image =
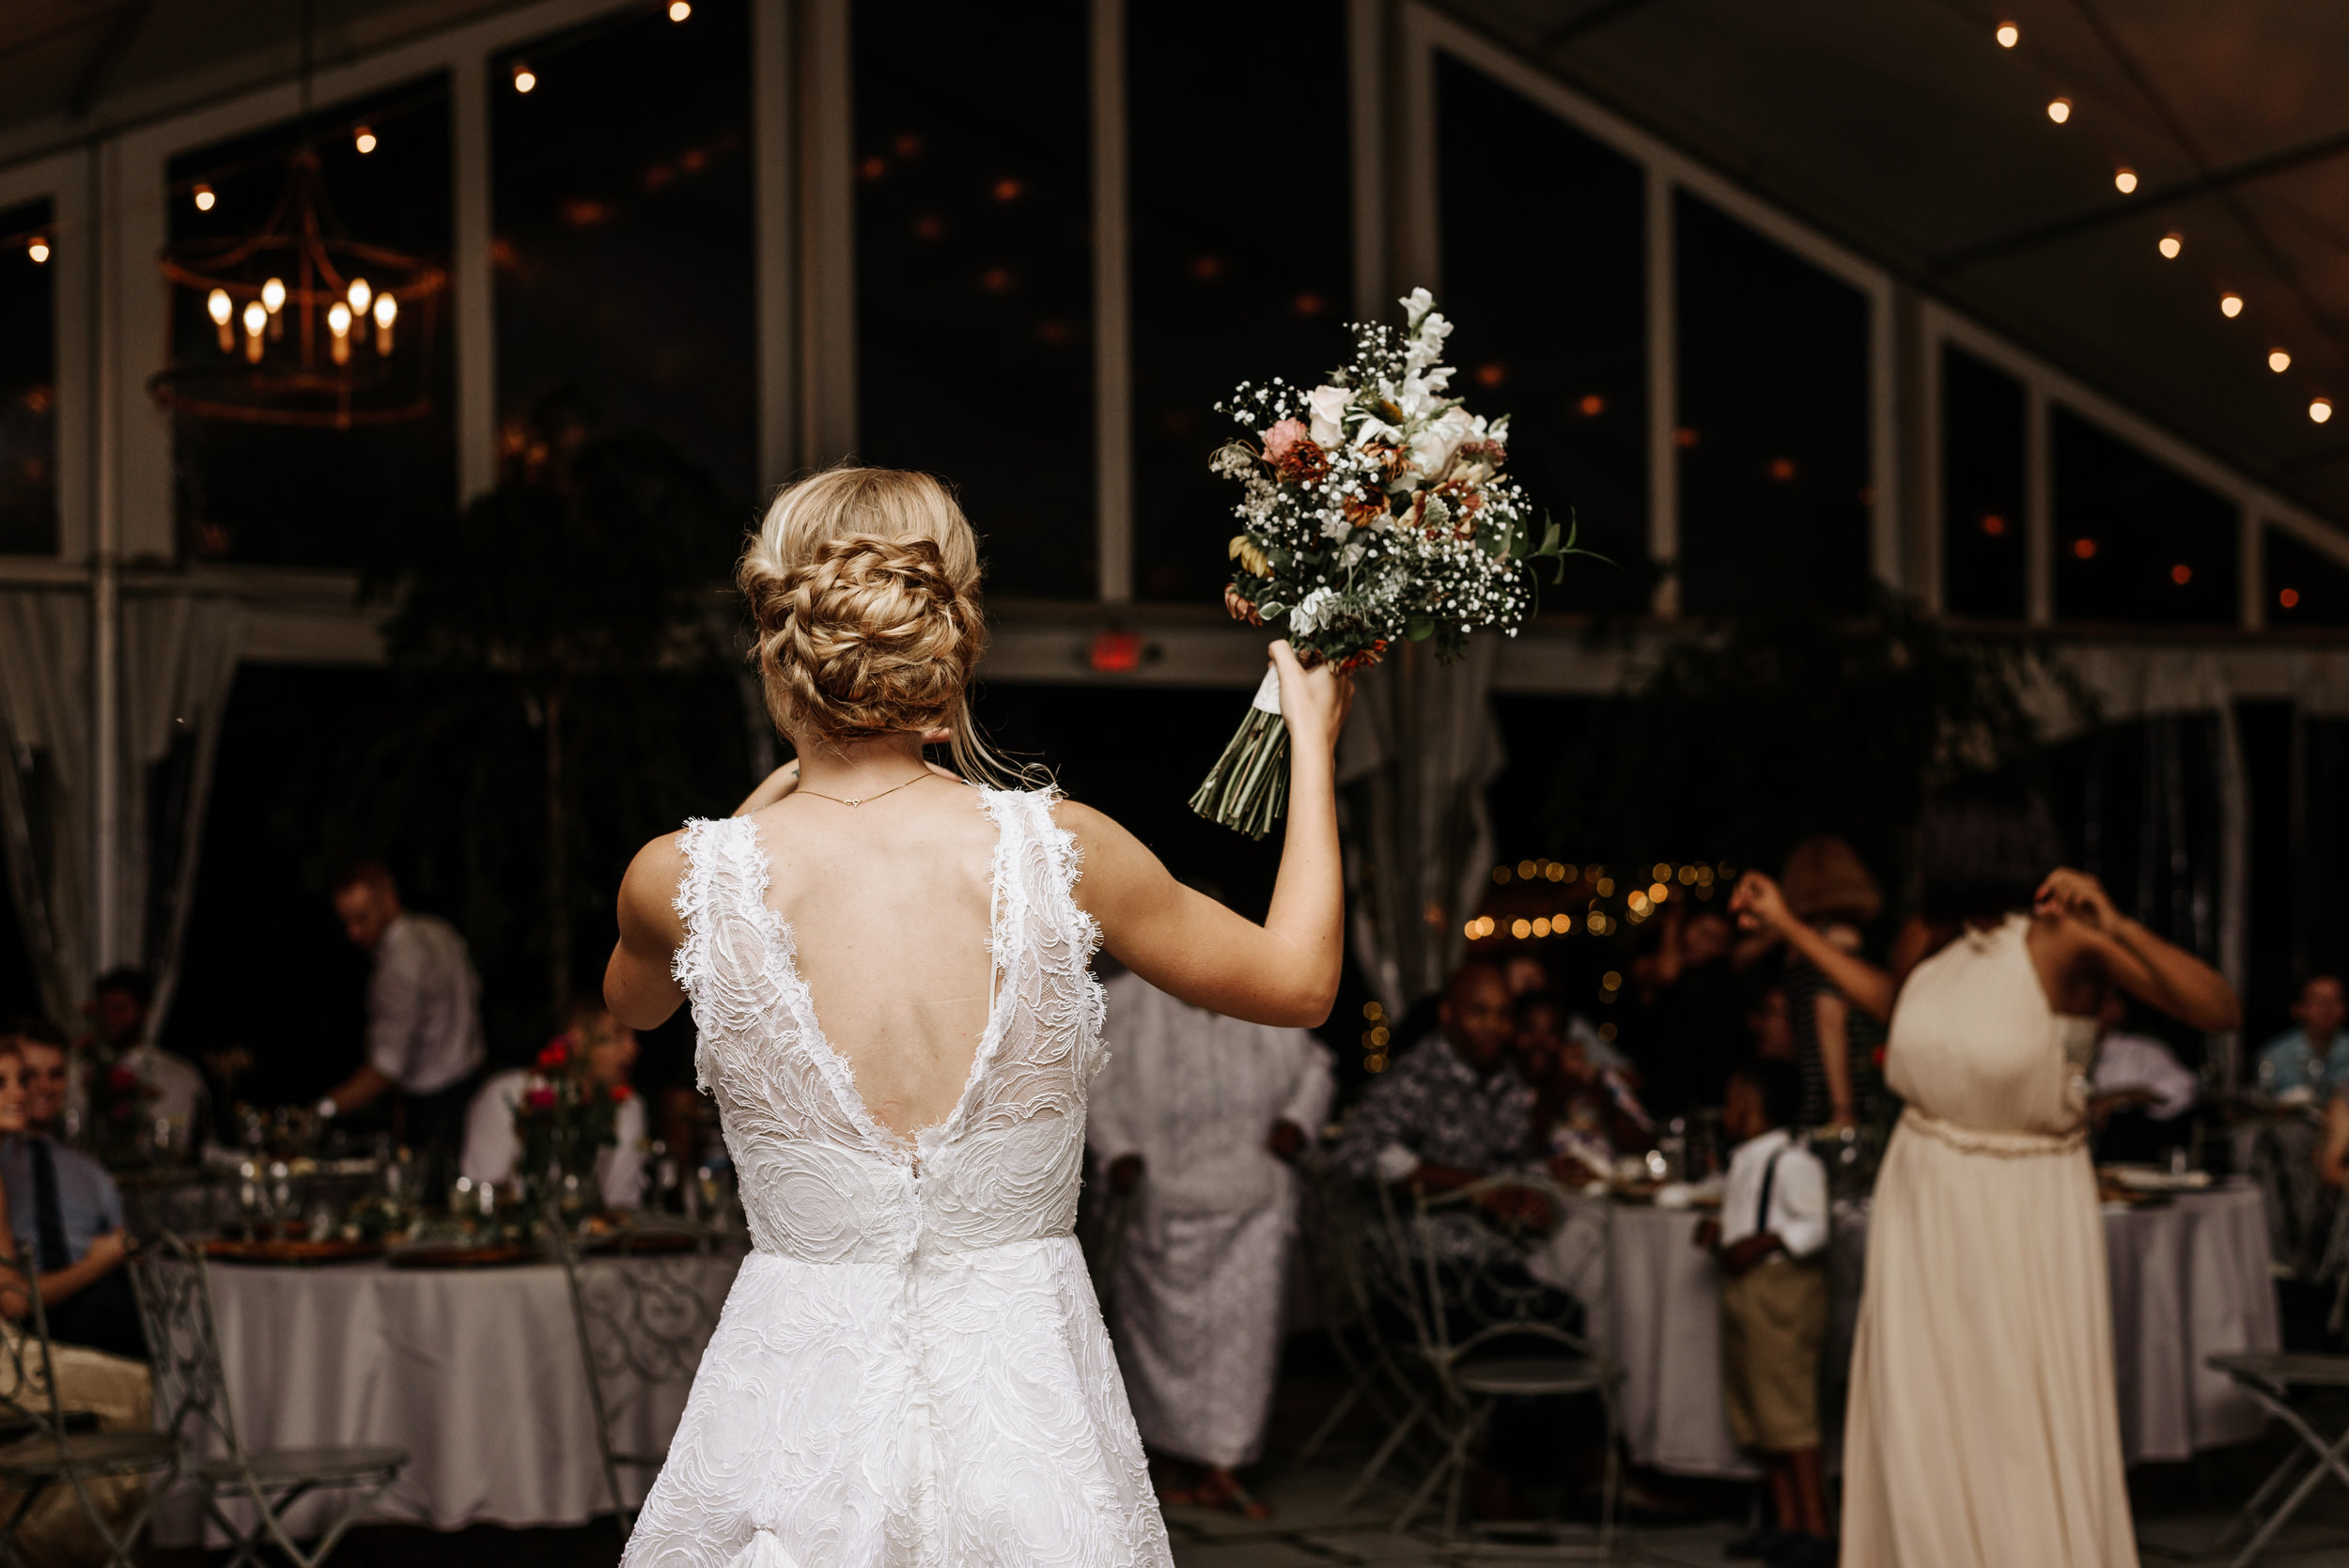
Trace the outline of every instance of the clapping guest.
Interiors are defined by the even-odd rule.
[[[1849,1002],[1818,967],[1797,951],[1789,954],[1782,981],[1804,1092],[1798,1126],[1844,1128],[1857,1120],[1853,1039],[1855,1020]],[[1875,881],[1850,845],[1832,834],[1817,834],[1799,842],[1788,855],[1780,887],[1789,910],[1842,952],[1857,954],[1862,946],[1863,929],[1880,916],[1884,901]]]
[[[614,1141],[597,1153],[596,1188],[606,1209],[632,1209],[642,1204],[646,1180],[646,1116],[644,1101],[630,1091],[629,1076],[640,1051],[637,1033],[619,1022],[598,999],[575,1002],[564,1032],[541,1052],[538,1076],[564,1074],[578,1079],[588,1094],[614,1100]],[[533,1072],[518,1068],[495,1074],[484,1082],[468,1111],[460,1172],[474,1182],[495,1186],[510,1179],[522,1152],[515,1115],[532,1091]]]
[[[14,1027],[13,1048],[23,1063],[24,1126],[0,1139],[0,1178],[6,1181],[10,1234],[31,1238],[39,1288],[53,1339],[141,1359],[148,1354],[134,1296],[121,1265],[129,1256],[121,1196],[114,1180],[97,1160],[57,1140],[69,1086],[68,1053],[63,1032],[43,1020],[27,1020]]]
[[[1647,1148],[1654,1125],[1626,1072],[1591,1062],[1583,1039],[1567,1026],[1562,1002],[1548,992],[1520,996],[1515,1009],[1518,1029],[1516,1049],[1519,1069],[1535,1092],[1529,1130],[1531,1153],[1548,1163],[1558,1179],[1577,1185],[1606,1176],[1617,1153]]]

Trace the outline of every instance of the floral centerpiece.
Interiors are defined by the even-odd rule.
[[[1332,662],[1345,671],[1375,664],[1400,642],[1428,642],[1444,661],[1462,657],[1470,631],[1490,628],[1513,636],[1533,608],[1532,562],[1581,552],[1546,519],[1537,536],[1529,498],[1504,474],[1508,418],[1471,415],[1447,390],[1454,369],[1439,363],[1451,327],[1423,287],[1405,299],[1406,328],[1354,323],[1355,357],[1316,388],[1243,383],[1220,409],[1258,438],[1230,442],[1212,456],[1212,470],[1242,484],[1225,603],[1236,617],[1281,628],[1304,663]],[[1277,676],[1268,672],[1241,727],[1190,804],[1201,815],[1261,840],[1283,812],[1287,786],[1286,733],[1279,710]]]
[[[540,1051],[513,1112],[521,1155],[518,1170],[526,1181],[561,1183],[563,1176],[577,1177],[583,1186],[591,1181],[599,1153],[616,1143],[618,1109],[632,1094],[628,1083],[599,1084],[585,1072],[588,1042],[577,1028],[554,1039]]]
[[[88,1102],[87,1140],[101,1157],[111,1161],[130,1160],[145,1153],[153,1134],[146,1112],[160,1097],[160,1092],[111,1049],[93,1044],[88,1047],[85,1079]]]

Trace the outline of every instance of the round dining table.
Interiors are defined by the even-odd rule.
[[[2104,1226],[2111,1289],[2116,1380],[2123,1452],[2127,1463],[2177,1460],[2259,1436],[2267,1415],[2205,1361],[2213,1353],[2278,1349],[2281,1340],[2261,1193],[2248,1184],[2232,1184],[2139,1206],[2106,1205]],[[1729,1478],[1755,1477],[1761,1470],[1731,1439],[1722,1407],[1718,1276],[1710,1255],[1693,1244],[1699,1211],[1616,1203],[1605,1228],[1610,1299],[1604,1326],[1624,1370],[1620,1410],[1630,1455],[1636,1463],[1672,1473]],[[1828,1261],[1835,1311],[1822,1368],[1825,1425],[1837,1432],[1865,1249],[1865,1206],[1844,1206],[1837,1214]],[[1591,1231],[1567,1226],[1551,1238],[1553,1247],[1588,1246]]]
[[[511,1526],[573,1526],[613,1510],[566,1275],[554,1263],[472,1268],[404,1268],[376,1261],[304,1266],[210,1264],[222,1366],[240,1437],[247,1450],[386,1444],[407,1450],[410,1461],[370,1516],[448,1529],[481,1521]],[[663,1451],[681,1414],[689,1385],[682,1375],[648,1382],[623,1365],[603,1379],[616,1450],[641,1453]],[[713,1325],[739,1263],[729,1255],[589,1258],[582,1278],[608,1269],[668,1270],[703,1296],[705,1324]],[[184,1489],[159,1507],[154,1538],[163,1545],[194,1545],[206,1533],[199,1501]],[[297,1536],[318,1528],[335,1498],[305,1498],[288,1517]],[[651,1480],[648,1472],[622,1468],[621,1479],[633,1505]]]

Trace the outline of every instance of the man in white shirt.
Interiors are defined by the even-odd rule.
[[[1731,1073],[1723,1114],[1724,1128],[1740,1141],[1733,1153],[1720,1218],[1701,1223],[1695,1240],[1715,1250],[1721,1272],[1723,1382],[1731,1435],[1742,1446],[1761,1451],[1768,1461],[1776,1523],[1730,1548],[1733,1555],[1765,1558],[1778,1568],[1828,1568],[1836,1559],[1825,1511],[1818,1410],[1818,1363],[1828,1315],[1828,1281],[1820,1260],[1829,1237],[1827,1168],[1791,1131],[1802,1106],[1802,1076],[1792,1063],[1755,1058]]]
[[[181,1157],[194,1154],[210,1135],[209,1088],[200,1069],[148,1039],[153,981],[145,970],[122,966],[98,977],[88,1013],[95,1030],[92,1042],[117,1066],[131,1070],[150,1097],[142,1109],[145,1122],[165,1126],[169,1135],[159,1140],[165,1152]],[[87,1128],[90,1115],[90,1060],[80,1051],[75,1052],[64,1121],[69,1127]]]
[[[1291,1164],[1327,1118],[1335,1088],[1329,1052],[1307,1032],[1247,1024],[1175,1001],[1128,972],[1109,981],[1105,1039],[1112,1054],[1090,1090],[1087,1141],[1114,1190],[1140,1190],[1110,1284],[1112,1333],[1140,1435],[1152,1451],[1203,1467],[1201,1483],[1179,1499],[1258,1514],[1232,1470],[1259,1457],[1278,1369],[1284,1286],[1297,1226],[1298,1188]]]
[[[541,1053],[539,1070],[513,1069],[490,1076],[474,1098],[468,1114],[460,1173],[476,1183],[498,1185],[511,1176],[522,1150],[514,1117],[529,1092],[558,1073],[580,1077],[585,1093],[614,1100],[614,1142],[598,1152],[595,1179],[605,1208],[615,1210],[640,1207],[644,1195],[646,1117],[644,1101],[633,1094],[628,1077],[639,1052],[639,1038],[597,1001],[575,1006],[568,1029]]]
[[[478,1003],[480,984],[462,937],[445,919],[405,910],[391,874],[380,864],[366,862],[348,872],[332,890],[334,908],[350,939],[374,956],[366,999],[366,1057],[361,1066],[316,1104],[321,1119],[348,1115],[396,1091],[395,1136],[426,1155],[426,1192],[438,1191],[439,1165],[453,1154],[486,1050]]]

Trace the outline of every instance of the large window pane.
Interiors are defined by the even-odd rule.
[[[491,72],[498,387],[502,447],[514,455],[537,436],[532,414],[552,398],[565,404],[559,424],[576,419],[594,431],[651,433],[701,469],[747,511],[757,487],[754,217],[751,177],[748,0],[696,0],[686,22],[674,24],[656,8],[536,43],[500,60]],[[528,70],[531,91],[517,91],[517,69]]]
[[[1086,8],[1075,0],[988,0],[944,8],[910,0],[861,0],[855,10],[860,451],[868,461],[932,471],[955,482],[984,543],[991,592],[1007,597],[1093,598],[1097,582],[1094,488]]]
[[[1944,348],[1942,369],[1943,482],[1943,603],[1952,615],[2020,620],[2026,609],[2026,550],[2024,522],[2026,396],[2020,382],[1954,348]]]
[[[1676,197],[1683,609],[1697,614],[1809,605],[1830,610],[1857,610],[1866,599],[1868,519],[1874,500],[1868,463],[1868,326],[1864,295],[1684,192]]]
[[[415,372],[414,391],[428,402],[423,418],[337,430],[174,412],[177,513],[182,549],[197,557],[256,563],[351,567],[370,559],[381,534],[414,516],[452,505],[455,484],[451,318],[445,291],[428,312],[411,302],[396,329],[400,375]],[[169,164],[169,230],[173,242],[249,237],[263,229],[288,192],[296,154],[306,143],[318,153],[327,231],[447,266],[452,197],[449,108],[445,78],[435,77],[366,101],[331,106],[309,117],[181,154]],[[223,353],[201,291],[174,288],[174,364],[204,374],[236,363],[239,355]],[[268,339],[265,367],[292,365],[300,337],[290,308],[279,315],[284,335]],[[274,274],[284,256],[264,250],[242,270]],[[372,133],[368,151],[360,151],[362,126]]]
[[[2051,411],[2054,506],[2058,549],[2055,575],[2057,617],[2073,621],[2232,623],[2238,618],[2236,511],[2228,502],[2060,406]]]
[[[1472,69],[1439,54],[1438,68],[1443,306],[1456,322],[1452,357],[1462,372],[1455,384],[1477,412],[1511,414],[1510,467],[1538,505],[1563,525],[1572,514],[1581,543],[1613,562],[1570,561],[1562,585],[1542,587],[1544,607],[1637,611],[1649,599],[1643,185],[1638,166]]]
[[[1206,456],[1237,429],[1213,408],[1240,380],[1310,381],[1346,357],[1350,272],[1346,171],[1345,8],[1339,0],[1318,0],[1269,9],[1239,0],[1204,0],[1186,7],[1130,6],[1128,16],[1137,589],[1143,598],[1214,602],[1229,568],[1225,551],[1237,487],[1207,473]],[[1311,177],[1288,168],[1272,148],[1319,148]]]
[[[2278,528],[2267,528],[2264,539],[2265,624],[2277,628],[2349,625],[2349,569],[2336,557],[2317,551],[2297,537]]]
[[[55,421],[54,262],[49,248],[53,215],[50,203],[44,200],[0,211],[0,553],[54,554],[57,549]]]

